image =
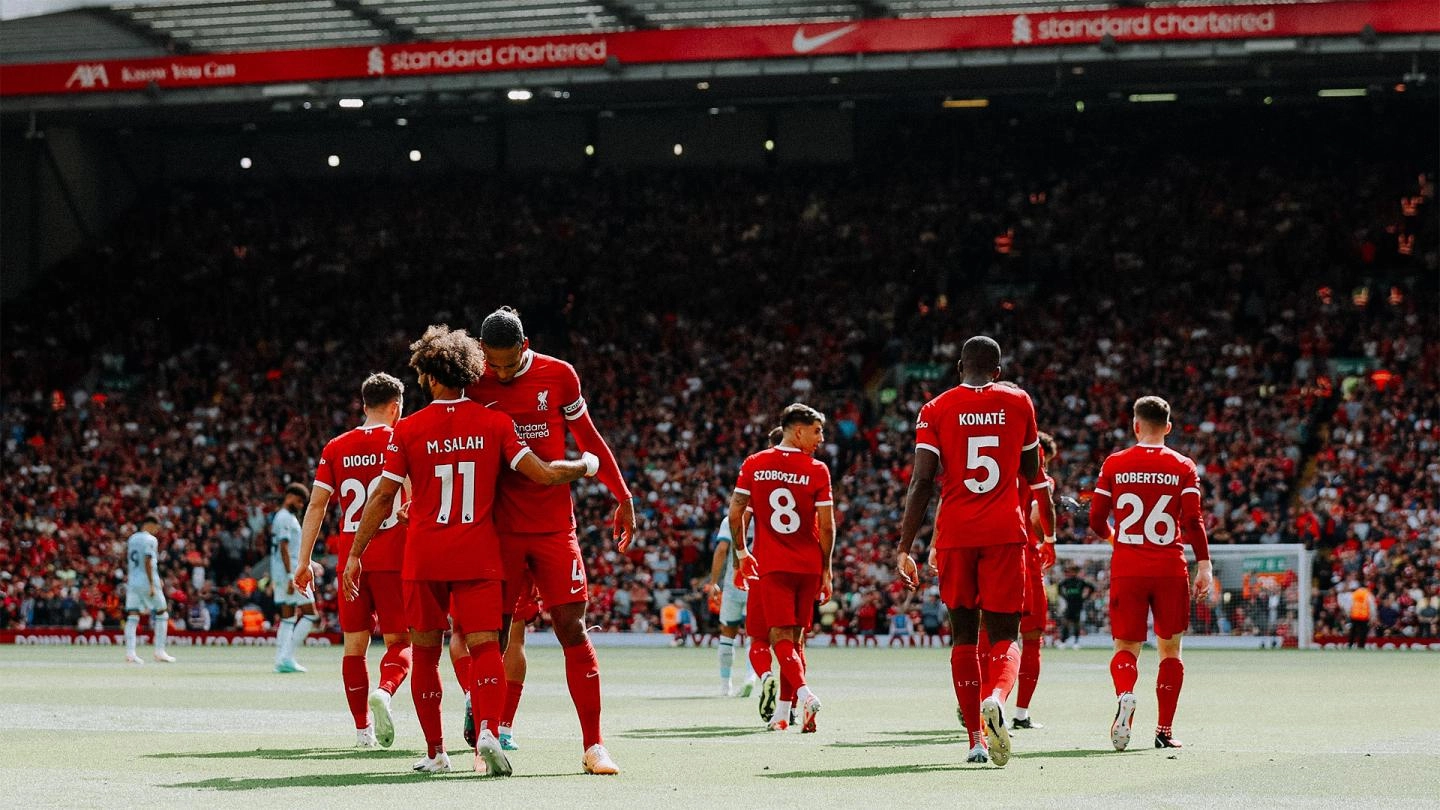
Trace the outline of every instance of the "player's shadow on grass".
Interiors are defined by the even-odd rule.
[[[872,735],[896,738],[894,739],[869,739],[864,741],[831,743],[826,747],[852,749],[906,747],[946,745],[968,742],[965,733],[960,729],[886,732],[872,732]]]
[[[1145,750],[1140,748],[1135,748],[1122,751],[1115,751],[1111,749],[1070,749],[1046,751],[1026,750],[1012,750],[1011,758],[1028,759],[1032,758],[1041,759],[1066,758],[1112,757],[1137,754]]]
[[[706,726],[636,729],[616,734],[620,738],[661,740],[670,739],[699,739],[732,737],[767,733],[762,727],[748,726]]]
[[[180,789],[207,789],[225,791],[235,791],[267,789],[329,787],[412,783],[425,780],[428,776],[409,772],[396,771],[379,773],[318,774],[281,777],[222,777],[164,785],[169,788]]]
[[[253,759],[276,760],[337,760],[409,758],[415,756],[413,751],[396,749],[361,751],[351,748],[310,748],[308,749],[258,749],[238,751],[187,752],[174,752],[146,754],[144,758],[167,759]]]
[[[862,767],[827,770],[813,770],[770,773],[760,773],[762,777],[772,779],[818,778],[842,778],[903,776],[917,773],[934,772],[945,772],[969,770],[985,770],[983,768],[961,764],[930,764],[926,765],[901,765],[877,767]]]

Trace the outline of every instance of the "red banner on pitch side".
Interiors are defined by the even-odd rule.
[[[124,633],[120,631],[80,631],[64,628],[34,628],[21,630],[0,630],[0,645],[59,646],[94,646],[121,647],[125,645]],[[187,631],[173,630],[168,633],[167,644],[168,648],[203,646],[275,646],[274,632],[261,635],[226,631]],[[306,646],[339,646],[343,641],[339,632],[315,632],[307,639]],[[142,645],[150,645],[153,636],[147,631],[136,636]]]
[[[612,56],[621,64],[740,60],[846,54],[919,52],[1093,44],[1108,35],[1118,42],[1153,42],[1358,35],[1367,25],[1379,34],[1440,32],[1440,4],[1432,0],[1374,0],[1370,2],[1341,2],[1238,6],[1117,9],[1090,12],[1030,13],[930,19],[868,20],[841,23],[656,30],[511,39],[313,49],[0,66],[0,96],[143,90],[148,87],[183,88],[496,71],[519,71],[601,66]]]

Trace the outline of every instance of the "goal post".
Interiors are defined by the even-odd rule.
[[[1244,649],[1293,647],[1308,648],[1313,644],[1311,553],[1300,544],[1269,544],[1265,545],[1211,545],[1210,550],[1216,584],[1210,605],[1192,603],[1190,625],[1185,641],[1186,647]],[[1056,545],[1056,565],[1048,573],[1047,586],[1053,618],[1060,619],[1066,608],[1056,586],[1066,576],[1067,566],[1078,566],[1081,575],[1097,588],[1082,607],[1080,646],[1111,646],[1108,604],[1112,549],[1106,544]],[[1186,555],[1193,568],[1194,555],[1187,546]]]

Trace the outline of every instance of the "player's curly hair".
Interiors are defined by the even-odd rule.
[[[464,330],[451,330],[445,323],[429,326],[420,339],[409,345],[412,351],[409,366],[418,373],[427,375],[448,388],[462,389],[474,382],[483,374],[484,356],[478,342]]]

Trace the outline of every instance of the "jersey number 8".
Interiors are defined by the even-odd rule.
[[[797,501],[794,495],[788,488],[778,487],[770,493],[769,504],[772,510],[770,521],[771,528],[778,534],[791,534],[796,532],[800,527],[802,520],[796,509]]]

